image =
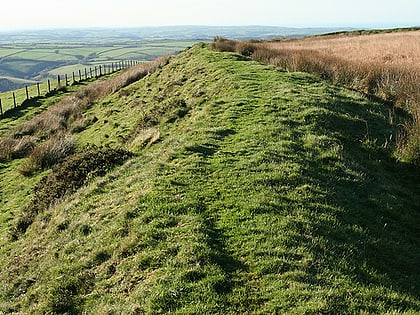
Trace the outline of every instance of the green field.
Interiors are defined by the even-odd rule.
[[[73,115],[65,110],[74,103],[75,98],[63,99],[71,93],[53,95],[54,99],[42,99],[1,119],[1,143],[18,139],[36,141],[40,147],[57,135],[53,117],[59,118],[57,128],[77,145],[76,152],[51,170],[48,166],[25,176],[23,172],[31,157],[3,159],[0,165],[0,313],[51,314],[418,314],[420,310],[420,281],[418,269],[420,259],[419,218],[420,208],[418,170],[395,160],[395,135],[403,119],[398,113],[390,120],[388,107],[357,92],[329,83],[309,74],[283,71],[236,54],[210,51],[205,44],[199,44],[171,59],[168,64],[125,88],[87,103],[82,114]],[[71,86],[77,98],[97,90],[84,86]],[[42,205],[32,218],[27,215],[36,203]],[[121,149],[131,153],[114,163]],[[60,107],[50,105],[61,99]],[[76,186],[66,186],[70,180]]]
[[[195,41],[158,40],[133,43],[129,41],[127,44],[77,44],[71,45],[67,43],[63,44],[45,44],[35,43],[5,44],[0,47],[0,76],[6,80],[0,82],[0,92],[24,86],[16,83],[16,80],[21,79],[43,81],[48,78],[56,78],[57,75],[71,75],[73,71],[78,72],[79,69],[84,70],[84,68],[97,65],[109,64],[123,60],[132,60],[143,61],[152,60],[159,56],[166,54],[172,54],[185,48],[192,45]],[[8,82],[12,80],[15,84]],[[106,43],[107,39],[103,41]]]

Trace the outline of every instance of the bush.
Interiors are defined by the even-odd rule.
[[[229,40],[225,38],[221,37],[216,37],[214,40],[214,41],[210,46],[211,49],[222,52],[235,52],[236,50],[236,46],[237,42],[232,40]]]
[[[12,239],[16,239],[19,234],[25,233],[27,229],[32,223],[37,215],[65,196],[74,192],[85,184],[91,179],[97,176],[103,176],[113,167],[120,164],[132,155],[129,152],[121,149],[115,149],[108,147],[87,146],[77,153],[70,156],[64,161],[54,166],[52,173],[42,178],[38,185],[34,189],[34,195],[30,203],[23,210],[11,232]]]
[[[244,42],[240,42],[235,45],[235,52],[236,52],[244,56],[251,57],[254,52],[257,48],[257,46],[253,43],[249,41],[242,41]]]

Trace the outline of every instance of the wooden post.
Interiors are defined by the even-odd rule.
[[[29,87],[25,86],[26,96],[26,100],[29,100],[29,95],[28,88]]]
[[[102,76],[102,67],[103,66],[99,65],[99,76]]]
[[[87,80],[88,79],[87,74],[87,69],[86,68],[84,69],[85,73],[85,80]]]
[[[95,79],[97,76],[97,67],[95,65]]]
[[[61,87],[61,83],[60,76],[59,74],[57,79],[58,83],[58,86],[56,87],[60,88]]]
[[[112,61],[111,66],[112,72],[114,72],[114,63]]]
[[[66,88],[68,85],[68,78],[67,74],[65,74],[65,78]]]
[[[73,85],[76,81],[75,78],[75,74],[73,70],[72,75],[73,81]]]
[[[15,109],[17,107],[16,102],[15,92],[13,92],[13,96],[14,106]]]
[[[0,100],[0,115],[3,115],[3,111],[1,97]]]
[[[48,79],[48,93],[52,92],[51,91],[51,88],[50,79]]]
[[[79,71],[79,83],[82,79],[82,76],[80,68]]]
[[[38,97],[40,97],[40,84],[38,81],[37,86]]]

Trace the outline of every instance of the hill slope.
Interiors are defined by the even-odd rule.
[[[327,83],[307,74],[281,72],[234,54],[209,51],[205,45],[196,45],[173,59],[160,70],[90,106],[82,116],[91,123],[73,134],[80,148],[87,144],[105,144],[112,148],[122,146],[134,153],[121,166],[117,166],[102,177],[94,177],[80,189],[40,211],[24,233],[15,239],[8,238],[5,226],[12,228],[17,218],[5,220],[1,229],[0,312],[43,313],[177,313],[181,314],[286,313],[415,313],[420,310],[419,247],[419,183],[413,170],[394,161],[390,143],[396,127],[390,124],[389,111],[383,104],[372,102],[359,94]],[[26,178],[13,172],[23,160],[2,163],[1,181],[18,181],[32,187],[46,172]],[[22,198],[13,202],[23,208],[28,201]],[[13,194],[2,191],[2,198],[13,199]],[[13,173],[17,178],[4,177]]]

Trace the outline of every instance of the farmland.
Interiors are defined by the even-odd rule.
[[[25,84],[33,84],[33,81],[44,81],[48,78],[53,78],[59,75],[69,74],[97,65],[109,64],[123,60],[132,60],[145,61],[152,60],[161,55],[173,53],[184,49],[194,43],[191,41],[169,41],[164,40],[158,41],[139,43],[135,45],[122,43],[110,45],[86,44],[39,44],[25,43],[10,45],[3,45],[0,51],[0,80],[0,92],[20,87]]]

